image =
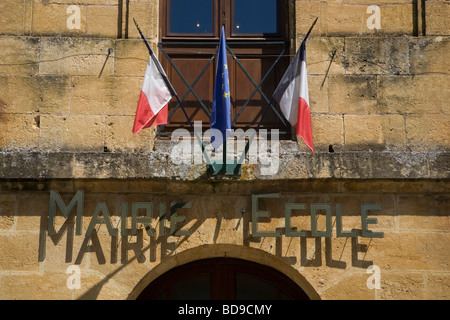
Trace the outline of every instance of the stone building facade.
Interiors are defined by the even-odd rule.
[[[238,259],[269,267],[289,278],[311,299],[450,299],[450,109],[449,52],[450,48],[449,1],[439,0],[359,0],[283,1],[290,56],[294,54],[315,18],[319,18],[307,41],[308,81],[315,154],[299,139],[282,140],[268,165],[276,165],[275,171],[265,175],[262,161],[244,163],[238,175],[211,175],[205,162],[185,161],[176,164],[172,155],[179,142],[159,137],[156,128],[148,128],[133,136],[131,131],[149,53],[132,21],[135,17],[158,57],[163,58],[159,48],[164,0],[2,0],[0,8],[0,299],[137,299],[158,277],[194,262],[214,258]]]

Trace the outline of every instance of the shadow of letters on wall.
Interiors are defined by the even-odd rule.
[[[179,246],[196,232],[202,223],[200,214],[196,211],[194,219],[188,219],[193,206],[191,201],[149,202],[141,202],[121,203],[118,214],[113,215],[105,202],[97,202],[87,227],[83,228],[83,223],[90,214],[85,212],[85,194],[83,190],[79,190],[68,203],[64,202],[58,191],[52,190],[50,194],[49,213],[41,217],[39,249],[39,261],[44,261],[46,256],[47,240],[57,246],[66,234],[66,251],[65,262],[80,264],[87,252],[94,253],[99,264],[107,263],[104,247],[104,239],[110,237],[109,250],[109,263],[119,263],[125,264],[130,261],[129,253],[133,251],[135,260],[143,264],[147,259],[145,252],[150,251],[148,259],[152,262],[158,261],[157,249],[160,248],[160,260],[172,255]],[[339,238],[345,238],[344,248],[350,238],[352,266],[367,268],[372,262],[359,259],[359,253],[367,252],[372,238],[383,238],[383,232],[375,232],[368,229],[377,223],[377,218],[369,218],[369,212],[378,211],[382,209],[380,204],[360,204],[360,228],[347,230],[343,224],[343,212],[341,204],[320,203],[283,203],[279,193],[251,194],[251,214],[247,214],[243,211],[233,232],[242,233],[243,245],[250,246],[250,242],[261,242],[268,238],[275,239],[275,255],[282,257],[289,263],[295,265],[299,259],[301,266],[323,266],[322,250],[325,249],[325,264],[330,267],[347,268],[347,263],[341,260],[342,254],[337,260],[332,257],[332,242]],[[259,207],[263,201],[275,201],[285,227],[277,227],[272,230],[267,230],[267,226],[276,214],[268,210],[263,210]],[[285,241],[299,241],[300,256],[283,256],[282,248]],[[300,230],[293,223],[295,212],[301,212],[309,218],[310,230]],[[78,237],[84,237],[78,251],[75,256],[73,251],[75,246],[74,241]],[[60,214],[65,219],[59,227],[55,226]],[[360,243],[360,237],[370,239],[368,246]],[[217,217],[216,233],[220,227],[221,217]],[[178,238],[176,242],[169,242],[169,237]],[[335,230],[332,223],[333,211],[335,219]],[[218,239],[215,234],[213,238],[214,243]],[[192,201],[199,201],[194,195]],[[318,224],[319,218],[325,223]],[[99,233],[100,228],[104,228],[102,234]],[[243,228],[239,228],[242,219]],[[145,247],[144,242],[149,244]]]

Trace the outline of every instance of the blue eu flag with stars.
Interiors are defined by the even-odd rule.
[[[223,26],[222,29],[219,47],[214,91],[211,118],[211,143],[214,149],[218,149],[226,140],[227,136],[231,131],[230,108],[230,90],[228,72],[225,37],[225,31]]]

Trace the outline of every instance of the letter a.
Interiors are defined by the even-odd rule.
[[[371,290],[374,289],[379,289],[381,288],[380,281],[380,269],[379,267],[375,265],[372,265],[367,268],[366,273],[369,274],[374,273],[370,276],[369,276],[366,282],[367,288]]]
[[[366,24],[369,30],[377,29],[381,29],[381,20],[380,7],[376,5],[372,5],[368,7],[366,13],[371,14],[369,13],[373,13],[367,20]]]
[[[66,284],[68,289],[81,289],[81,282],[80,278],[81,274],[81,271],[79,267],[75,265],[72,265],[67,268],[66,273],[69,274],[73,273],[67,280]]]
[[[67,26],[70,30],[75,29],[81,29],[81,15],[80,8],[76,5],[72,5],[67,8],[67,14],[72,14],[67,20]]]

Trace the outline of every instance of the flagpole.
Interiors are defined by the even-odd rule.
[[[205,147],[201,138],[196,132],[194,127],[189,117],[178,96],[175,90],[168,79],[161,67],[159,62],[156,57],[151,47],[143,33],[140,28],[136,20],[133,18],[134,23],[140,34],[149,52],[151,57],[153,60],[167,87],[171,93],[176,99],[178,103],[181,107],[183,112],[191,127],[195,136],[200,144],[204,155],[208,164],[211,163]]]
[[[171,94],[176,98],[184,113],[192,129],[194,131],[194,127],[187,114],[175,90],[165,74],[161,67],[159,62],[156,57],[150,45],[141,30],[135,19],[133,18],[134,23],[140,34],[143,40],[146,45],[151,57],[154,61],[156,66]]]
[[[259,129],[261,124],[269,109],[271,104],[272,104],[274,98],[273,95],[261,118],[258,124],[254,134],[249,139],[245,148],[244,153],[241,157],[239,161],[243,161],[243,157],[244,157],[246,152],[249,148],[250,143],[252,142]],[[307,33],[302,41],[301,45],[306,41],[315,25],[318,19],[318,17],[316,17],[316,18],[309,29]]]
[[[306,40],[309,36],[309,34],[310,34],[318,19],[318,17],[316,17],[316,18],[311,26],[309,30],[305,36],[302,42],[302,43],[306,41]]]
[[[310,28],[302,41],[302,44],[306,41],[310,34],[318,19],[318,17],[316,17],[316,18],[312,24]],[[269,103],[268,106],[263,114],[261,119],[258,124],[257,129],[258,130],[262,122],[262,121],[267,113],[268,110],[273,101],[273,95],[272,98]]]

